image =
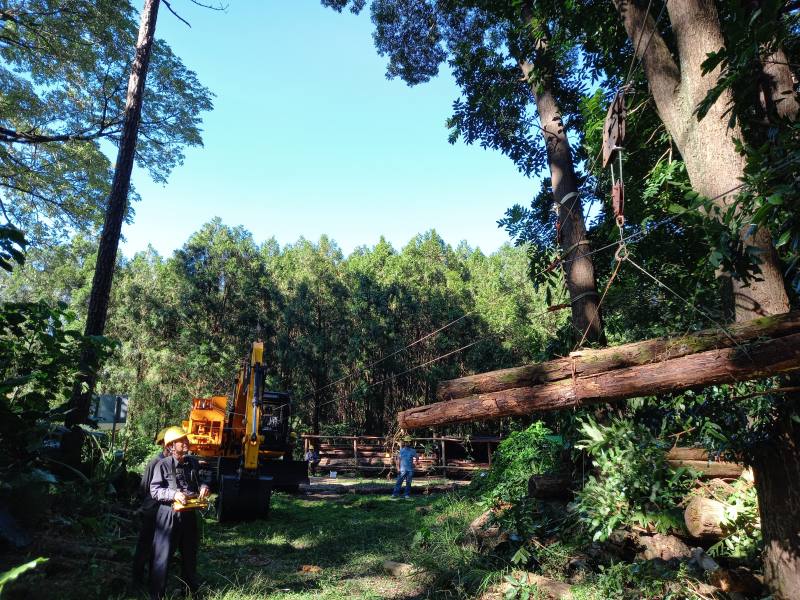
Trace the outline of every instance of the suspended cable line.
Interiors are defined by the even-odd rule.
[[[403,352],[427,339],[432,337],[454,325],[477,311],[472,310],[451,321],[443,326],[421,337],[407,345],[363,367],[353,369],[348,373],[338,379],[310,392],[301,398],[301,401],[306,399],[314,395],[327,388],[342,382],[373,367],[378,364],[385,361],[394,356]]]

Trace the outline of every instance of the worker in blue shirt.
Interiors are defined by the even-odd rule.
[[[396,459],[396,470],[398,474],[397,479],[392,494],[392,499],[398,499],[404,479],[406,483],[404,499],[410,499],[410,492],[414,469],[414,463],[418,463],[419,459],[416,450],[410,446],[411,440],[411,436],[404,436],[401,440],[401,447]]]
[[[139,535],[133,559],[132,576],[133,586],[139,586],[145,584],[145,566],[149,564],[152,551],[152,546],[155,527],[156,514],[158,510],[158,503],[150,496],[150,486],[157,463],[163,458],[169,455],[169,451],[164,447],[164,435],[168,428],[165,427],[158,432],[154,442],[162,448],[148,463],[143,473],[138,491],[138,495],[141,501],[141,505],[137,512],[141,520]]]
[[[175,504],[188,505],[190,498],[207,498],[210,488],[200,481],[198,462],[188,454],[189,439],[181,427],[171,427],[165,432],[164,445],[172,454],[160,460],[156,466],[150,486],[150,495],[159,505],[156,519],[150,580],[151,599],[159,600],[165,597],[169,561],[176,548],[180,549],[181,561],[181,578],[191,593],[196,593],[199,587],[196,568],[199,541],[198,530],[198,516],[195,510],[178,510]]]

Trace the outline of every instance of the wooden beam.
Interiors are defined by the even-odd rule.
[[[800,370],[800,334],[796,333],[779,338],[753,342],[747,345],[708,351],[658,362],[576,377],[535,386],[521,387],[476,395],[409,409],[398,414],[400,428],[409,429],[460,422],[485,420],[574,407],[591,403],[618,401],[633,397],[678,392],[692,388],[761,378]]]
[[[437,399],[448,400],[504,390],[527,387],[613,370],[663,361],[718,348],[729,348],[735,346],[734,340],[739,344],[758,338],[774,338],[800,332],[800,310],[783,314],[765,317],[741,323],[731,324],[726,332],[715,329],[704,330],[680,337],[652,339],[598,350],[583,350],[572,356],[541,363],[489,372],[441,382],[437,390]]]

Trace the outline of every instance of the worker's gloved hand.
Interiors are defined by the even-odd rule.
[[[210,491],[209,487],[204,485],[205,486],[201,486],[199,496],[200,499],[203,499],[209,496],[210,492]]]
[[[187,500],[187,499],[186,495],[182,492],[180,491],[176,491],[174,498],[174,500],[182,504],[186,504]]]

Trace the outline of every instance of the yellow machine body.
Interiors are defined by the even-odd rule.
[[[266,516],[271,487],[288,491],[296,490],[301,483],[308,483],[306,463],[291,458],[293,438],[288,427],[291,410],[289,394],[265,390],[266,370],[264,366],[264,342],[253,342],[248,360],[243,361],[236,377],[232,397],[214,396],[207,398],[194,398],[188,420],[183,422],[191,448],[213,473],[212,491],[219,490],[218,511],[221,520],[223,512],[227,514],[226,519],[244,518]],[[256,502],[261,508],[252,512],[248,509]],[[223,503],[223,494],[228,498]]]

